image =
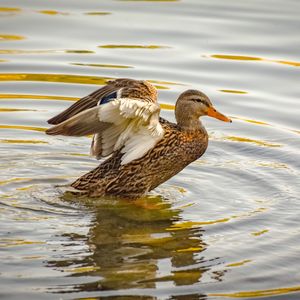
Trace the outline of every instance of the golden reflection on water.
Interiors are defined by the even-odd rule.
[[[278,63],[279,63],[293,66],[298,67],[300,66],[300,62],[287,61],[277,60],[279,61],[274,61]]]
[[[112,44],[108,45],[101,45],[97,47],[101,48],[118,49],[161,49],[170,48],[169,46],[157,45],[121,45]]]
[[[29,111],[34,112],[32,111],[36,111],[38,110],[28,109],[24,109],[8,108],[0,108],[0,112],[18,112],[25,111]]]
[[[173,85],[180,86],[184,86],[186,85],[181,83],[168,81],[156,80],[151,80],[153,79],[149,80],[150,79],[146,80],[155,85],[156,84],[160,84]]]
[[[233,60],[237,60],[254,61],[263,60],[262,58],[249,56],[230,55],[224,55],[214,54],[216,55],[211,55],[212,58],[223,59]]]
[[[6,248],[11,247],[22,246],[26,245],[39,244],[46,244],[46,242],[38,241],[33,241],[21,239],[14,239],[2,238],[0,241],[0,247]]]
[[[93,225],[90,229],[86,242],[89,248],[88,255],[82,258],[48,261],[47,265],[63,271],[70,272],[75,276],[82,273],[86,276],[97,276],[97,281],[75,285],[74,290],[79,291],[114,290],[138,287],[139,288],[154,288],[156,283],[160,281],[171,281],[176,285],[190,285],[196,283],[209,268],[199,267],[199,258],[194,255],[205,250],[207,246],[201,239],[202,231],[199,227],[196,231],[190,227],[180,231],[166,229],[171,228],[172,224],[180,219],[180,210],[174,209],[169,201],[157,196],[147,196],[136,202],[120,200],[98,201],[92,201],[84,198],[81,203],[94,211],[95,215]],[[172,266],[169,275],[160,276],[158,261],[168,258]],[[83,238],[69,234],[69,239],[74,242]],[[65,201],[73,201],[69,194],[64,194]],[[184,267],[194,266],[198,266],[184,271]],[[99,276],[103,279],[98,280]]]
[[[21,178],[17,177],[15,178],[11,178],[6,180],[2,180],[0,181],[0,185],[5,185],[13,182],[17,182],[25,180],[30,180],[33,178]],[[1,197],[4,197],[2,194]]]
[[[225,137],[226,141],[227,140],[238,142],[249,143],[255,144],[260,146],[271,147],[282,147],[282,145],[280,144],[276,144],[263,141],[254,139],[247,138],[241,137],[231,136]]]
[[[74,274],[91,272],[99,270],[99,267],[95,266],[87,266],[85,267],[80,267],[70,268],[63,270],[66,272],[74,273]]]
[[[20,8],[12,7],[0,7],[0,17],[5,16],[5,17],[9,16],[13,16],[21,12],[21,9]]]
[[[133,66],[120,65],[104,64],[95,64],[79,63],[70,63],[71,65],[82,66],[94,67],[105,68],[113,68],[122,69],[133,68]]]
[[[161,109],[168,110],[174,110],[175,108],[175,106],[170,104],[161,103],[160,105]]]
[[[0,94],[0,99],[27,99],[46,100],[52,100],[71,101],[76,101],[80,99],[77,97],[62,96],[44,95],[26,94]]]
[[[100,12],[94,11],[96,12],[88,12],[84,13],[87,15],[96,16],[102,15],[100,16],[105,15],[109,15],[112,13],[110,12]]]
[[[69,14],[65,12],[61,12],[54,10],[40,10],[42,11],[38,11],[38,13],[50,15],[67,15]]]
[[[167,231],[172,230],[170,231],[177,230],[182,230],[189,229],[201,226],[217,224],[218,223],[225,223],[231,220],[231,218],[225,218],[216,220],[208,221],[204,221],[200,222],[192,221],[186,221],[172,224],[172,227],[166,229]]]
[[[1,138],[0,143],[15,144],[47,144],[49,143],[44,141],[33,139],[35,140],[27,140],[11,139],[2,139]]]
[[[55,10],[40,10],[35,12],[47,15],[54,15],[52,16],[59,15],[70,15],[70,13],[66,12],[59,11]],[[0,7],[0,13],[12,13],[21,12],[21,10],[20,8],[8,7]],[[109,15],[112,13],[110,12],[96,11],[93,11],[84,13],[85,15],[98,16],[102,16]]]
[[[267,229],[259,231],[250,233],[254,236],[259,236],[268,232],[270,231]]]
[[[280,60],[276,60],[264,58],[250,56],[232,55],[224,55],[216,54],[214,55],[210,55],[210,57],[218,59],[230,60],[249,61],[260,61],[271,62],[275,63],[288,65],[296,67],[298,67],[300,66],[300,62],[288,61]]]
[[[46,50],[26,50],[8,49],[2,49],[1,51],[0,49],[0,54],[52,54],[64,53],[79,54],[92,54],[96,52],[89,50],[71,50],[73,49],[67,50],[50,50],[52,49]]]
[[[227,263],[226,267],[239,267],[244,265],[252,261],[252,260],[247,259],[239,262],[228,264]]]
[[[20,8],[10,7],[0,7],[0,12],[18,12],[22,10]]]
[[[272,124],[262,121],[255,120],[243,118],[242,117],[238,117],[234,116],[234,117],[231,116],[232,119],[242,120],[242,121],[258,125],[270,126],[276,128],[280,128],[280,129],[289,131],[295,133],[299,134],[300,132],[300,131],[294,129],[282,127],[275,124]]]
[[[26,130],[35,131],[44,132],[47,128],[38,127],[32,126],[13,125],[0,125],[0,129],[9,129]]]
[[[62,51],[66,53],[79,54],[94,54],[95,52],[96,51],[88,50],[64,50]]]
[[[102,85],[106,84],[108,80],[112,79],[113,78],[94,76],[83,76],[79,75],[59,74],[44,74],[24,73],[1,73],[0,76],[0,81],[24,81],[57,82],[68,83],[89,84],[93,84]]]
[[[25,37],[20,35],[14,35],[4,34],[0,34],[0,41],[5,41],[10,40],[8,41],[17,40],[21,40],[25,39]]]
[[[248,212],[230,216],[226,218],[219,219],[207,221],[187,221],[175,222],[170,226],[172,227],[165,229],[168,231],[177,231],[196,228],[200,227],[200,228],[220,223],[226,223],[235,219],[245,218],[253,216],[259,213],[261,213],[267,210],[267,208],[263,207],[261,207],[254,210]]]
[[[239,90],[234,90],[222,89],[218,91],[226,93],[241,94],[248,94],[248,92]]]
[[[287,164],[285,164],[278,162],[269,162],[255,161],[257,162],[252,162],[255,164],[260,167],[264,167],[278,169],[290,169]]]
[[[242,118],[243,117],[233,117],[231,118],[241,120],[246,122],[255,124],[260,125],[265,125],[270,126],[270,124],[262,121],[255,120]]]
[[[81,75],[59,74],[50,74],[28,73],[0,73],[0,81],[30,81],[49,82],[70,83],[85,84],[104,85],[110,80],[115,78],[107,77],[93,76]],[[154,84],[157,89],[170,89],[167,87],[162,84],[175,85],[180,85],[177,83],[168,82],[160,81],[154,81],[159,84]],[[149,82],[153,82],[151,79]]]
[[[255,298],[271,296],[283,295],[287,295],[294,292],[299,292],[300,290],[300,286],[296,286],[292,287],[280,288],[263,290],[251,291],[247,291],[232,293],[212,293],[207,296],[218,297],[239,298]]]

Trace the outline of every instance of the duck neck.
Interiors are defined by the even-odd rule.
[[[198,117],[190,113],[190,111],[184,107],[176,105],[175,111],[175,115],[177,123],[177,124],[182,130],[186,130],[190,131],[195,130],[199,130],[199,128],[203,127]]]
[[[202,128],[203,126],[201,122],[198,118],[181,118],[178,120],[177,118],[177,124],[181,129],[189,131],[198,130]]]

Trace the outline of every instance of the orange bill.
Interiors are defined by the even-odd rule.
[[[222,121],[227,122],[232,122],[232,120],[226,116],[217,111],[215,108],[211,107],[209,107],[207,113],[208,116],[213,117]]]

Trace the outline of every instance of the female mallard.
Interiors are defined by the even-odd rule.
[[[194,90],[188,90],[181,94],[176,102],[175,113],[177,125],[159,117],[160,108],[157,102],[157,91],[149,82],[129,79],[118,79],[110,82],[105,86],[78,101],[70,107],[47,122],[51,124],[57,124],[45,132],[50,135],[84,136],[85,135],[94,134],[90,153],[98,159],[102,157],[111,156],[93,170],[73,182],[71,186],[85,195],[93,197],[108,195],[131,199],[138,198],[150,191],[176,174],[192,162],[202,156],[208,146],[208,134],[198,117],[206,115],[219,119],[226,122],[232,122],[229,118],[215,110],[208,97],[200,91]]]

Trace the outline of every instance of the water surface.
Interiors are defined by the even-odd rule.
[[[294,0],[241,1],[199,0],[163,1],[106,1],[102,0],[70,1],[2,0],[0,10],[0,275],[0,296],[4,299],[232,299],[300,299],[299,229],[300,157],[299,91],[300,41],[298,37],[300,4]],[[133,202],[103,199],[99,201],[80,200],[64,196],[58,185],[65,185],[97,165],[97,161],[88,156],[90,138],[46,137],[47,120],[82,97],[103,85],[111,78],[126,77],[150,80],[158,88],[163,117],[174,120],[173,109],[178,94],[189,88],[197,88],[206,93],[219,110],[234,119],[231,125],[213,119],[202,118],[210,136],[209,148],[204,156],[144,198]]]

